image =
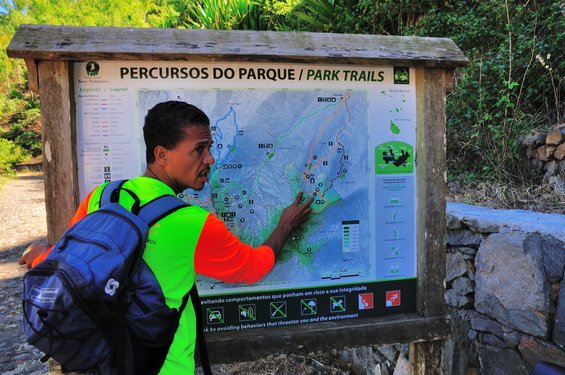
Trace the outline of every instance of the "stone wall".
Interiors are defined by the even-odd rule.
[[[448,203],[447,216],[448,228],[446,242],[447,247],[446,300],[452,323],[452,336],[445,342],[446,374],[529,374],[537,361],[545,360],[565,367],[565,215],[543,214],[520,210],[499,210],[456,203]]]
[[[545,214],[521,210],[500,210],[457,203],[447,203],[446,267],[446,301],[451,321],[451,334],[445,341],[444,355],[445,375],[529,375],[534,365],[542,359],[565,367],[565,215]],[[409,375],[407,344],[399,344],[343,350],[335,354],[337,358],[349,365],[349,375],[371,374],[378,375]]]
[[[553,187],[561,191],[565,191],[565,123],[556,126],[549,131],[537,132],[528,135],[521,140],[521,144],[523,148],[530,167],[535,176],[544,176],[544,182]]]

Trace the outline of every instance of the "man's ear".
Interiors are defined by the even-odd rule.
[[[156,146],[154,150],[155,162],[163,166],[167,164],[167,158],[168,154],[167,151],[168,151],[165,147],[158,145],[160,146]]]

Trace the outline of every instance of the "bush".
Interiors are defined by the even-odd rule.
[[[24,95],[22,91],[21,90],[11,89],[9,93],[9,97],[10,99],[14,99],[23,100],[24,99]]]
[[[1,133],[0,131],[0,138],[8,140],[28,151],[34,158],[42,153],[41,134],[32,129],[38,128],[37,123],[39,121],[40,113],[40,109],[35,108],[24,111],[14,113],[10,118],[11,125],[8,131]]]
[[[13,174],[15,173],[13,169],[14,165],[19,163],[24,162],[30,159],[30,154],[25,150],[21,147],[8,140],[0,138],[0,174]]]
[[[470,178],[484,180],[502,180],[523,177],[518,139],[530,130],[545,129],[564,120],[565,99],[565,5],[562,0],[540,1],[516,0],[458,0],[440,1],[384,0],[376,2],[371,0],[304,0],[304,4],[322,3],[349,8],[351,12],[335,11],[333,22],[325,24],[331,31],[399,35],[414,35],[451,38],[470,60],[469,67],[456,70],[456,80],[453,92],[447,98],[447,159],[450,178]]]
[[[14,140],[15,144],[30,152],[33,157],[39,156],[42,152],[41,139],[41,135],[33,131],[23,131]]]
[[[512,0],[507,3],[490,0],[469,2],[474,6],[465,6],[464,2],[456,0],[457,7],[449,9],[440,5],[431,7],[430,11],[420,19],[414,29],[417,34],[431,36],[450,36],[471,60],[468,67],[458,70],[454,89],[447,99],[447,128],[448,172],[457,178],[463,178],[467,175],[477,175],[482,180],[530,179],[527,169],[523,165],[518,140],[524,135],[535,129],[547,129],[562,120],[564,88],[559,77],[564,71],[562,46],[565,41],[563,11],[559,1],[535,2]],[[534,60],[536,55],[547,56],[546,67]],[[548,71],[551,64],[555,64],[552,71]]]

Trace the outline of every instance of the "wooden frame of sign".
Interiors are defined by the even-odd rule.
[[[409,357],[412,374],[442,374],[442,346],[450,330],[444,297],[445,287],[445,97],[451,87],[453,69],[467,65],[468,61],[450,39],[389,36],[274,32],[74,27],[39,25],[22,25],[16,33],[7,50],[9,57],[24,59],[27,65],[30,90],[40,94],[48,237],[51,244],[63,233],[79,202],[72,72],[72,62],[99,60],[252,62],[307,63],[374,66],[395,65],[416,68],[417,131],[416,140],[417,168],[416,172],[417,192],[417,313],[392,315],[378,318],[347,320],[293,326],[247,330],[231,333],[216,333],[208,337],[210,357],[213,364],[256,359],[279,353],[294,353],[396,343],[410,343]]]

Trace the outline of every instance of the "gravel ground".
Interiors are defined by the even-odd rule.
[[[21,253],[31,242],[42,239],[46,241],[47,234],[43,175],[39,173],[27,173],[7,182],[0,190],[0,300],[4,302],[0,304],[0,375],[45,375],[49,373],[48,366],[38,360],[43,356],[39,351],[25,342],[21,326],[22,279],[26,268],[17,264]],[[237,374],[318,375],[349,375],[348,365],[339,360],[336,352],[332,353],[322,353],[305,356],[282,356],[257,361],[226,365],[213,365],[213,374],[224,375]]]
[[[43,175],[35,173],[22,175],[17,179],[8,181],[0,190],[0,298],[2,302],[0,306],[0,373],[5,375],[28,374],[39,375],[48,374],[47,364],[40,363],[41,353],[25,343],[21,326],[22,278],[25,272],[25,267],[17,264],[20,255],[27,246],[33,241],[42,239],[46,240],[47,233],[44,194]]]

